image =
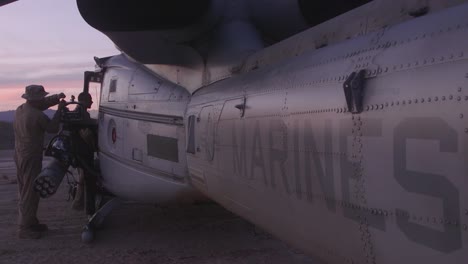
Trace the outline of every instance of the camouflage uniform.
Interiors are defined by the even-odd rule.
[[[22,231],[32,230],[33,231],[44,231],[45,225],[40,225],[36,215],[39,201],[39,196],[33,189],[33,182],[42,169],[43,148],[45,132],[53,133],[58,132],[60,117],[58,110],[52,120],[39,109],[31,104],[28,101],[17,108],[15,114],[14,126],[15,142],[15,151],[14,158],[16,163],[19,192],[19,200],[18,204],[19,210],[19,217],[18,221],[20,236]],[[45,97],[42,108],[45,109],[59,103],[59,95]],[[47,94],[41,85],[44,96]]]
[[[86,209],[86,215],[93,215],[95,210],[94,199],[95,199],[94,195],[96,191],[96,176],[81,167],[77,168],[78,174],[77,187],[75,197],[72,206],[73,209],[78,210]],[[78,131],[78,133],[74,139],[74,142],[77,142],[77,146],[76,151],[82,162],[86,163],[86,165],[92,168],[94,164],[94,154],[97,150],[97,137],[95,132],[90,128],[83,128]],[[80,107],[83,114],[83,124],[87,124],[91,125],[96,123],[96,120],[92,119],[86,109],[78,105],[76,111]]]

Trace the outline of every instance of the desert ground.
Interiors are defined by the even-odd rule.
[[[50,230],[39,240],[18,239],[16,235],[17,207],[17,195],[16,172],[11,151],[0,151],[0,264],[21,263],[42,263],[46,264],[63,263],[98,263],[102,264],[113,263],[137,263],[180,264],[185,263],[202,264],[247,263],[258,264],[262,263],[275,264],[318,264],[319,262],[266,233],[214,203],[165,207],[129,202],[125,202],[111,213],[104,223],[104,228],[96,233],[96,239],[90,244],[81,243],[81,232],[86,219],[85,213],[72,210],[68,199],[68,186],[65,179],[55,196],[40,201],[38,216],[41,222],[48,224]]]

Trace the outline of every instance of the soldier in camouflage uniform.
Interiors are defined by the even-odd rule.
[[[15,144],[15,152],[14,157],[17,169],[17,175],[19,191],[19,216],[18,223],[19,227],[18,234],[19,238],[31,238],[36,239],[41,237],[42,232],[47,230],[46,224],[40,224],[37,218],[37,212],[39,201],[39,196],[33,189],[33,182],[42,169],[42,165],[44,138],[45,132],[54,133],[59,131],[60,111],[56,112],[52,119],[42,112],[52,106],[59,104],[59,110],[64,104],[59,101],[66,96],[62,93],[46,97],[47,93],[42,85],[30,85],[25,88],[25,93],[21,96],[28,101],[16,108],[14,124]]]
[[[91,118],[89,112],[86,110],[90,109],[93,103],[91,95],[85,92],[79,94],[78,101],[80,103],[74,111],[78,110],[82,112],[83,119],[82,124],[90,126],[79,130],[79,136],[73,140],[78,143],[77,153],[80,157],[81,162],[85,163],[85,165],[91,168],[93,167],[94,159],[94,154],[97,150],[97,133],[92,127],[96,125],[97,121]],[[94,201],[96,189],[96,176],[86,169],[81,167],[77,169],[78,171],[78,177],[76,193],[71,207],[76,210],[81,210],[85,209],[87,215],[91,215],[94,214],[95,208]]]

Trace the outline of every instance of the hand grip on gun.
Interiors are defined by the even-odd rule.
[[[67,103],[65,100],[61,99],[59,102],[58,107],[59,112],[60,110],[64,109]]]
[[[72,95],[70,101],[66,101],[62,99],[59,103],[59,108],[62,113],[61,121],[66,123],[71,122],[78,122],[82,121],[83,117],[81,112],[83,108],[81,103],[75,101],[75,97]],[[73,110],[68,109],[68,105],[72,105],[71,104],[75,105],[79,105],[81,107],[78,107]]]

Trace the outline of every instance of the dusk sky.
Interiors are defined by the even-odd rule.
[[[114,55],[119,53],[112,42],[104,35],[87,24],[80,15],[75,0],[22,0],[0,7],[0,111],[12,110],[25,101],[20,97],[24,92],[24,86],[31,84],[42,84],[49,93],[65,92],[68,100],[72,94],[77,96],[83,85],[83,72],[87,70],[94,70],[94,56],[103,57]],[[96,92],[96,85],[90,89],[93,97]],[[97,100],[94,100],[93,108],[97,107]]]

